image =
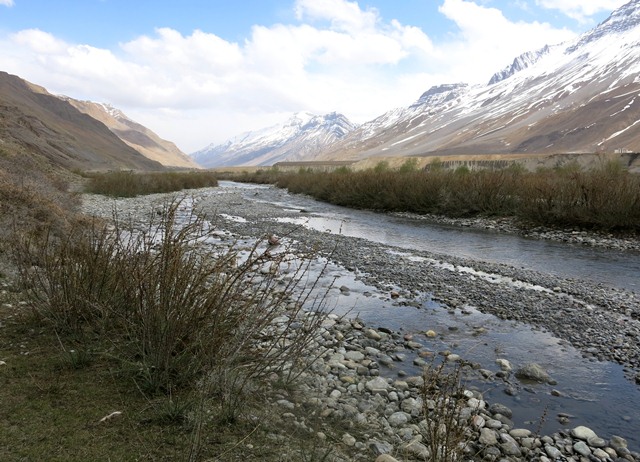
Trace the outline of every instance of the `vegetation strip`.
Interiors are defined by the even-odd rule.
[[[583,171],[575,164],[561,168],[527,172],[515,165],[505,169],[472,171],[464,167],[447,171],[436,162],[431,164],[429,170],[416,170],[414,162],[408,161],[397,170],[390,170],[384,161],[371,170],[352,171],[343,166],[332,172],[319,172],[309,169],[302,169],[296,173],[288,173],[273,169],[231,176],[229,178],[238,181],[275,184],[292,192],[306,194],[323,201],[348,207],[389,212],[406,212],[442,215],[450,217],[516,217],[523,226],[575,227],[598,230],[640,233],[640,175],[629,173],[613,162],[606,163],[596,170]]]

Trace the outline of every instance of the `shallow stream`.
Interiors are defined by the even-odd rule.
[[[540,363],[558,383],[554,385],[522,384],[512,377],[510,381],[517,389],[514,397],[505,393],[508,384],[500,380],[474,383],[490,402],[499,402],[513,408],[515,425],[548,434],[561,429],[585,424],[605,439],[615,434],[626,437],[632,450],[640,450],[640,388],[625,377],[621,366],[610,362],[600,362],[584,358],[576,349],[547,332],[536,330],[525,324],[501,320],[470,307],[453,310],[430,299],[429,294],[422,295],[420,308],[394,305],[384,294],[356,279],[353,273],[334,266],[323,274],[325,287],[333,282],[328,303],[339,314],[348,312],[359,317],[369,325],[415,334],[415,339],[434,352],[449,350],[494,372],[500,370],[494,360],[505,357],[515,366],[530,362]],[[424,250],[440,254],[504,264],[596,284],[600,284],[640,293],[640,253],[615,251],[526,238],[489,231],[432,224],[421,220],[347,209],[322,203],[304,196],[297,196],[269,187],[222,182],[221,188],[243,188],[249,200],[265,202],[279,206],[284,215],[273,220],[293,222],[321,232],[342,234],[403,248],[410,257],[412,250]],[[420,369],[412,364],[413,356],[383,373],[395,377],[400,369],[411,375],[420,374]],[[423,333],[431,328],[438,336],[428,339]],[[560,413],[569,416],[569,422],[561,423],[557,418]],[[299,217],[291,218],[291,210],[303,211]],[[348,295],[338,290],[342,285],[349,288]],[[316,269],[319,275],[322,268],[319,264]]]

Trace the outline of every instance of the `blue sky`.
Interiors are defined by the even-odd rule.
[[[338,110],[356,122],[365,122],[393,108],[410,104],[432,85],[453,82],[483,83],[522,52],[572,39],[603,20],[626,0],[251,0],[183,0],[179,1],[119,0],[0,0],[0,68],[58,93],[77,98],[110,103],[189,153],[213,143],[218,143],[249,129],[257,129],[282,120],[292,112],[307,111],[319,114]]]

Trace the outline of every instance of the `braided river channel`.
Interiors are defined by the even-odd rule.
[[[521,322],[505,320],[482,312],[473,305],[451,306],[445,301],[434,299],[428,291],[420,294],[417,304],[401,306],[380,289],[376,289],[345,267],[335,264],[318,273],[333,284],[329,304],[337,314],[357,315],[364,323],[419,337],[435,354],[447,350],[494,372],[501,371],[495,359],[506,358],[515,367],[533,361],[543,366],[554,379],[553,385],[520,383],[513,375],[507,380],[472,381],[490,402],[498,402],[512,408],[514,425],[547,434],[584,424],[605,439],[615,434],[626,438],[631,450],[640,451],[640,386],[622,365],[587,355],[572,346],[568,340],[556,337],[548,330]],[[514,271],[533,271],[586,287],[631,293],[640,296],[640,253],[636,251],[614,250],[525,237],[489,230],[437,224],[414,218],[347,209],[323,203],[301,195],[293,195],[273,187],[222,182],[217,193],[232,192],[245,200],[268,208],[271,221],[276,224],[294,224],[325,239],[340,235],[354,238],[354,245],[363,240],[378,245],[391,255],[401,255],[408,261],[424,259],[424,251],[434,254],[443,272],[456,268],[474,278],[487,278],[487,286],[502,276],[473,271],[473,261],[508,266]],[[420,375],[420,367],[409,358],[380,372],[395,378],[400,370],[410,375]],[[231,207],[224,216],[228,222],[252,221],[250,217],[243,218],[240,206],[237,213]],[[447,263],[448,257],[466,259],[465,268]],[[438,334],[436,338],[426,338],[423,333],[430,329]],[[640,335],[629,340],[637,345],[640,341]],[[206,200],[216,201],[213,195]]]

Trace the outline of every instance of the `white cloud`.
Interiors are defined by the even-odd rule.
[[[355,33],[361,32],[367,30],[374,30],[379,22],[379,14],[377,10],[372,8],[362,11],[357,2],[351,2],[347,0],[325,0],[321,1],[313,0],[297,0],[295,6],[296,17],[300,20],[310,19],[313,20],[325,20],[330,22],[333,29]]]
[[[40,30],[25,30],[0,40],[0,68],[21,76],[52,91],[78,98],[109,102],[188,152],[192,152],[212,142],[221,142],[244,131],[259,128],[284,119],[288,113],[305,110],[319,114],[338,110],[357,122],[367,121],[392,108],[410,104],[432,85],[459,81],[484,82],[520,53],[571,38],[573,34],[566,30],[558,30],[545,23],[511,22],[497,9],[484,6],[479,0],[443,0],[440,12],[458,27],[458,33],[436,44],[423,29],[382,18],[378,10],[361,8],[358,3],[346,0],[297,0],[294,7],[298,22],[294,24],[256,25],[244,41],[236,43],[225,40],[214,34],[199,30],[186,35],[169,28],[163,28],[125,43],[113,50],[97,48],[87,44],[71,44]]]
[[[475,1],[461,0],[445,0],[438,10],[456,24],[460,32],[455,39],[441,45],[439,49],[443,52],[452,75],[463,76],[466,68],[467,76],[466,81],[484,82],[495,72],[511,62],[513,58],[524,52],[538,49],[544,46],[560,43],[575,37],[575,33],[566,29],[557,29],[547,23],[518,21],[513,22],[506,18],[499,9],[480,6]]]
[[[536,0],[536,4],[544,8],[558,10],[567,16],[572,18],[581,22],[587,21],[589,17],[604,11],[610,11],[618,8],[628,2],[628,0],[541,0]]]
[[[12,0],[0,0],[0,5],[11,7],[14,6],[14,1]]]

